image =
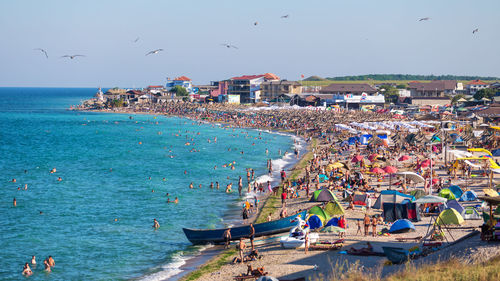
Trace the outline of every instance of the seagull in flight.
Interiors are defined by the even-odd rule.
[[[254,26],[258,25],[258,22],[254,22]]]
[[[137,37],[134,41],[133,39],[133,43],[137,43],[139,41],[140,37]]]
[[[226,47],[229,48],[233,48],[237,49],[239,48],[235,46],[230,44],[221,44],[221,45]]]
[[[421,18],[417,21],[421,22],[419,21],[427,21],[431,19],[430,17],[423,17],[425,18]]]
[[[289,14],[281,16],[281,18],[288,18],[289,16]]]
[[[63,55],[65,56],[61,56],[61,58],[66,57],[71,58],[69,59],[74,59],[76,57],[85,57],[85,55]]]
[[[40,51],[45,54],[46,58],[48,59],[48,54],[47,53],[44,49],[40,48],[36,48],[33,50],[37,50]]]
[[[155,49],[157,50],[153,50],[147,53],[145,56],[152,54],[156,54],[164,50],[162,49]]]
[[[477,28],[473,30],[472,33],[473,34],[474,34],[480,30]]]

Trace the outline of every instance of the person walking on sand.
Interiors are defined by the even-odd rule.
[[[244,260],[244,256],[243,256],[245,248],[246,248],[246,246],[243,240],[243,238],[240,238],[239,244],[238,246],[240,261],[242,264]]]
[[[372,222],[372,236],[375,237],[376,237],[377,233],[376,230],[378,222],[377,218],[374,216],[373,215]]]
[[[249,238],[250,238],[252,253],[255,250],[254,245],[255,230],[252,223],[250,223],[249,228],[250,226],[250,231]]]
[[[223,236],[225,243],[224,249],[226,249],[230,247],[231,234],[230,230],[232,229],[230,228],[229,228],[224,232]]]
[[[363,219],[364,225],[364,235],[367,236],[368,236],[369,231],[369,227],[371,223],[371,220],[369,216],[367,215],[369,214],[365,214],[364,221]]]

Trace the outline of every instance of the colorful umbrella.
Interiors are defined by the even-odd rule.
[[[401,156],[398,160],[399,161],[402,161],[400,162],[405,161],[411,159],[409,156],[405,155]]]
[[[371,154],[368,158],[371,162],[374,162],[374,159],[376,162],[378,154],[374,153],[375,154]]]
[[[382,169],[377,167],[373,168],[369,171],[372,173],[379,174],[383,174],[386,172]]]
[[[352,162],[357,163],[355,162],[360,162],[363,158],[364,157],[360,155],[356,155],[356,156],[352,158]]]
[[[420,165],[420,167],[425,168],[431,165],[431,160],[427,159],[427,160],[422,161]],[[432,162],[433,165],[436,163]]]
[[[392,166],[386,166],[383,170],[387,173],[392,174],[397,172],[398,170],[398,169]]]

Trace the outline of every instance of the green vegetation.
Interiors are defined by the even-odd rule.
[[[188,92],[184,87],[177,85],[178,86],[174,86],[171,90],[170,88],[170,92],[172,92],[176,94],[176,96],[188,96]]]
[[[124,107],[125,103],[123,99],[116,99],[112,100],[110,104],[111,104],[111,107]]]
[[[389,104],[390,103],[397,103],[399,96],[398,89],[392,85],[386,84],[387,85],[382,85],[380,88],[380,90],[383,94],[385,98],[385,102]]]
[[[484,88],[486,89],[482,89],[476,92],[473,97],[478,100],[482,99],[484,97],[491,100],[493,99],[496,93],[496,90],[489,88]]]
[[[195,280],[199,278],[204,274],[214,272],[219,269],[224,265],[229,263],[232,256],[236,255],[237,251],[234,247],[233,248],[226,250],[220,254],[215,258],[198,269],[183,277],[181,280],[186,281],[190,281]]]
[[[377,80],[381,81],[392,80],[399,81],[404,80],[409,81],[416,80],[420,81],[421,80],[474,80],[478,79],[483,80],[496,80],[500,78],[494,77],[470,76],[443,75],[422,75],[400,74],[370,74],[366,75],[346,76],[326,78],[326,79],[334,81],[354,81]]]
[[[334,276],[327,277],[320,275],[311,280],[345,280],[368,281],[454,281],[458,280],[462,281],[477,281],[500,280],[500,256],[498,256],[485,263],[470,265],[464,264],[457,260],[453,260],[426,265],[418,269],[410,263],[407,264],[405,270],[401,272],[383,279],[381,279],[375,268],[372,272],[364,273],[358,263],[353,264],[338,263],[331,267]]]
[[[457,104],[458,102],[458,100],[462,99],[460,98],[465,98],[465,95],[461,94],[457,94],[459,95],[456,95],[452,98],[451,103],[453,104]]]

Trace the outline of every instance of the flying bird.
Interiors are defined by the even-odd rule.
[[[477,28],[473,30],[472,33],[473,34],[474,34],[480,30]]]
[[[430,17],[423,17],[425,18],[421,18],[417,21],[421,22],[419,21],[427,21],[431,19]]]
[[[37,50],[40,51],[45,54],[45,55],[48,60],[48,55],[46,51],[44,49],[40,48],[37,48],[33,50]]]
[[[221,44],[221,45],[226,47],[229,48],[233,48],[237,49],[239,48],[235,46],[230,44]]]
[[[258,25],[258,22],[254,22],[254,26]]]
[[[76,57],[85,57],[85,55],[63,55],[65,56],[61,56],[61,58],[66,57],[71,58],[69,59],[74,59]]]
[[[137,37],[133,42],[134,43],[138,42],[140,38],[141,37]]]
[[[281,16],[281,18],[288,18],[290,16],[288,14],[286,15]]]
[[[152,54],[156,54],[164,50],[162,49],[157,49],[152,51],[151,51],[146,54],[145,56]]]

